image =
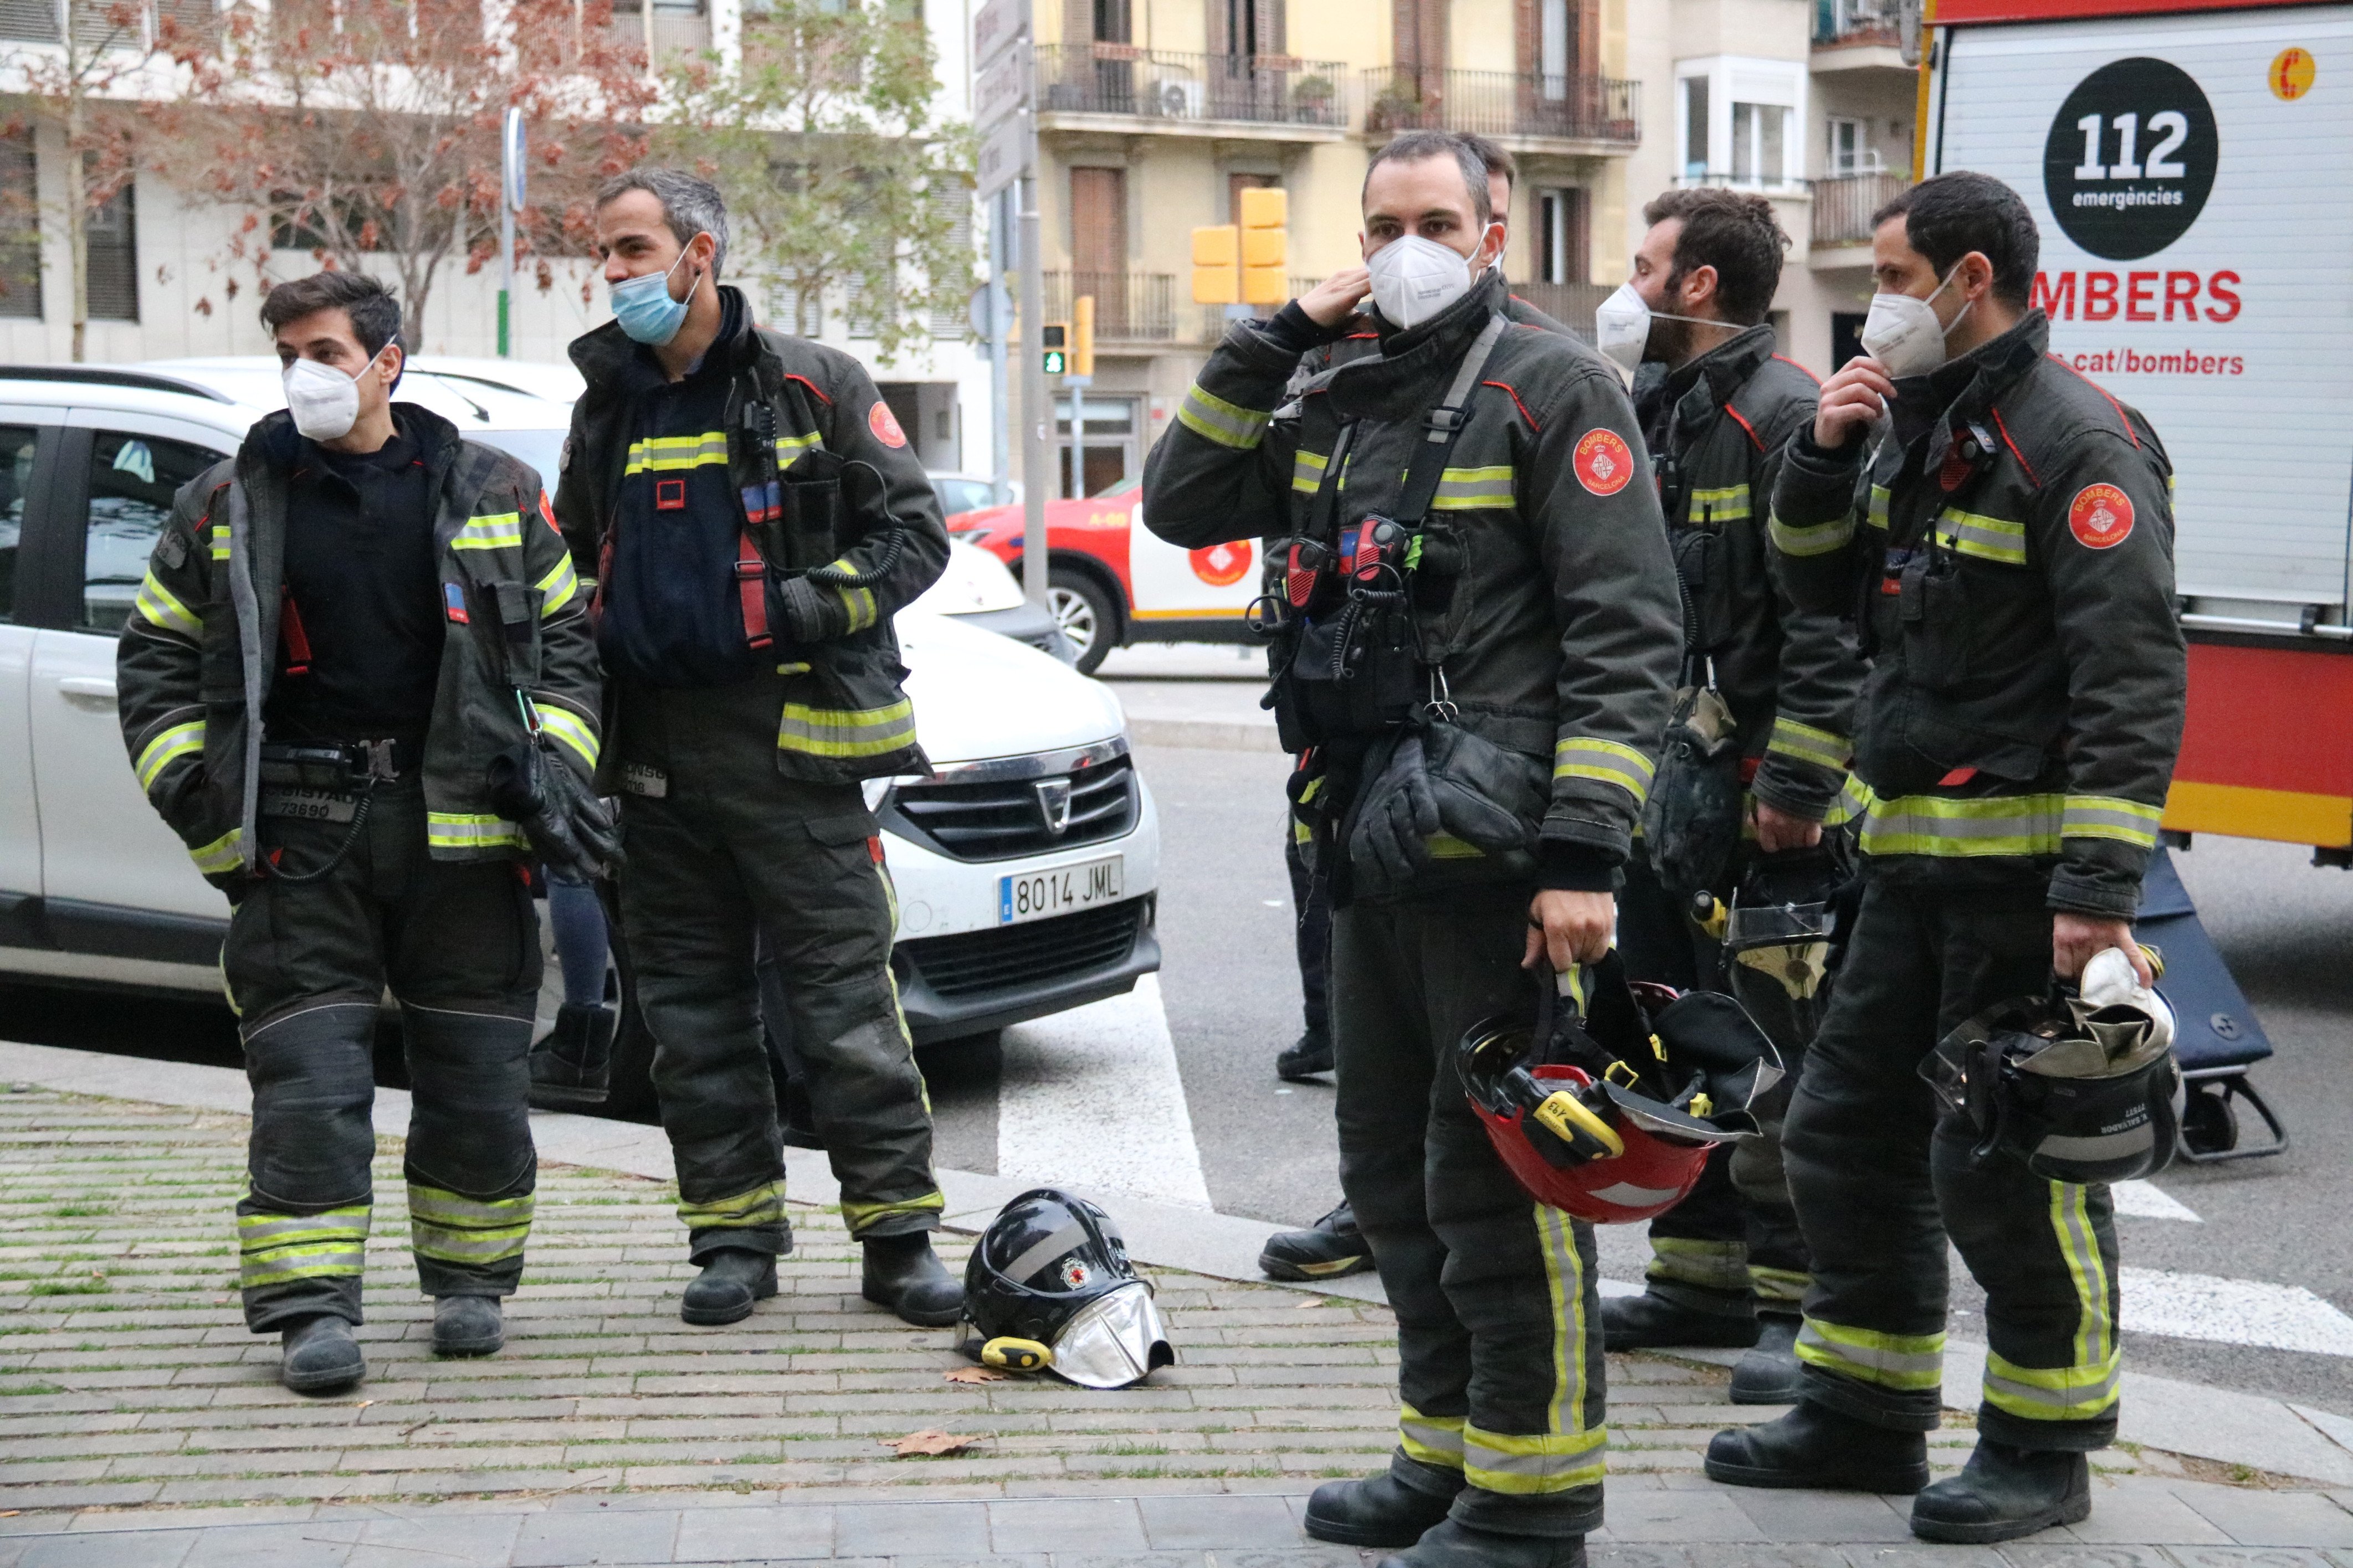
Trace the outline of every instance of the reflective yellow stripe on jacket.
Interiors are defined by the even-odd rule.
[[[207,844],[191,848],[188,853],[201,875],[213,876],[234,871],[245,864],[241,847],[241,829],[233,829]]]
[[[592,772],[596,767],[601,750],[598,737],[594,728],[581,717],[557,703],[546,701],[533,704],[543,731],[571,749]]]
[[[142,791],[151,790],[163,771],[173,762],[182,757],[201,752],[205,744],[206,724],[202,719],[171,726],[159,733],[142,749],[135,763],[135,771]]]
[[[1717,489],[1693,489],[1687,498],[1686,521],[1694,523],[1713,522],[1716,523],[1748,519],[1752,514],[1751,488],[1744,482],[1733,486]]]
[[[1768,752],[1777,752],[1831,770],[1844,770],[1852,757],[1852,742],[1844,736],[1804,723],[1787,715],[1777,716],[1767,747]]]
[[[1936,542],[1963,554],[2006,564],[2024,565],[2027,562],[2026,537],[2023,523],[1948,508],[1938,515],[1932,532]]]
[[[473,551],[508,548],[520,549],[522,542],[521,513],[512,512],[470,517],[451,541],[450,549],[463,551]]]
[[[153,626],[193,638],[200,634],[201,623],[197,616],[159,582],[151,567],[144,576],[134,604],[134,611]]]
[[[914,744],[916,733],[912,700],[903,700],[885,707],[869,710],[828,710],[799,703],[786,703],[782,711],[777,743],[780,749],[824,757],[847,758],[881,755]]]
[[[2152,849],[2157,845],[2162,809],[2117,797],[2070,795],[2063,797],[2061,837],[2109,838]]]
[[[1793,525],[1786,523],[1776,514],[1769,514],[1767,532],[1774,547],[1785,555],[1802,558],[1830,553],[1844,548],[1852,539],[1854,524],[1851,515],[1844,515],[1819,524]]]
[[[543,595],[541,613],[543,619],[554,615],[577,595],[579,582],[567,551],[549,572],[535,585]]]
[[[1176,412],[1180,423],[1201,437],[1221,446],[1239,450],[1253,450],[1261,444],[1272,413],[1246,409],[1208,393],[1197,383],[1189,387]]]
[[[1292,488],[1293,491],[1312,495],[1319,489],[1329,463],[1329,456],[1303,448],[1295,452]]]
[[[725,432],[710,430],[700,435],[646,438],[633,442],[628,450],[625,476],[651,471],[675,471],[712,465],[724,466],[728,456]],[[779,456],[782,460],[785,443],[779,440]]]
[[[1474,468],[1448,468],[1443,470],[1431,503],[1432,510],[1473,510],[1509,508],[1514,499],[1514,471],[1511,464]]]
[[[2060,852],[2063,797],[2054,794],[1969,799],[1915,795],[1876,800],[1862,829],[1862,848],[1865,854],[1928,856],[1952,858],[2054,855]]]
[[[1612,742],[1586,737],[1569,737],[1556,742],[1554,779],[1578,778],[1611,784],[1630,793],[1638,807],[1645,801],[1653,775],[1653,763],[1641,751]]]
[[[462,849],[499,847],[523,847],[526,840],[514,823],[489,815],[427,812],[427,847]]]

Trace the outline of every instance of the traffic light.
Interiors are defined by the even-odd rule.
[[[1250,188],[1239,192],[1240,302],[1280,305],[1290,299],[1287,276],[1287,196],[1282,188]]]
[[[1094,349],[1096,302],[1094,295],[1079,295],[1073,300],[1069,368],[1070,374],[1092,378],[1094,367]]]
[[[1041,325],[1040,339],[1044,373],[1050,375],[1061,375],[1069,371],[1068,355],[1069,328],[1065,322],[1046,322]]]
[[[1192,231],[1192,297],[1196,303],[1222,305],[1240,302],[1240,238],[1238,226],[1196,226]]]

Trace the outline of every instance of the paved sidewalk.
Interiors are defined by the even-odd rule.
[[[744,1325],[691,1331],[674,1315],[689,1270],[665,1184],[624,1174],[547,1166],[526,1287],[511,1305],[509,1349],[487,1361],[436,1361],[409,1268],[396,1142],[380,1158],[366,1343],[374,1376],[351,1395],[305,1400],[277,1386],[275,1344],[247,1334],[237,1317],[229,1209],[241,1186],[244,1117],[30,1090],[0,1093],[0,1568],[73,1563],[564,1563],[841,1560],[1342,1563],[1357,1557],[1304,1541],[1294,1510],[1318,1479],[1376,1468],[1392,1443],[1394,1328],[1378,1304],[1152,1269],[1183,1361],[1140,1389],[1098,1394],[1044,1379],[962,1384],[946,1331],[908,1329],[855,1297],[855,1249],[831,1212],[795,1208],[801,1246],[783,1268],[783,1292]],[[1879,1499],[1726,1490],[1696,1475],[1704,1437],[1722,1423],[1773,1415],[1725,1405],[1722,1369],[1644,1357],[1612,1357],[1610,1523],[1596,1564],[1827,1568],[1915,1561],[1897,1506]],[[2087,1542],[2116,1566],[2237,1563],[2261,1546],[2264,1564],[2326,1568],[2317,1548],[2353,1549],[2353,1493],[2223,1483],[2267,1479],[2156,1451],[2103,1453],[2093,1521],[2008,1554],[2021,1568],[2082,1560]],[[978,1439],[965,1455],[899,1458],[885,1443],[923,1427]],[[1958,1463],[1972,1435],[1952,1427],[1931,1439],[1940,1465]],[[1993,1565],[1989,1553],[1919,1548],[1936,1558]]]

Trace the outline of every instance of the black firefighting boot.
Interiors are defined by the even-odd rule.
[[[932,1248],[929,1231],[919,1232],[865,1239],[861,1290],[864,1300],[888,1308],[906,1322],[919,1326],[944,1326],[955,1323],[962,1315],[965,1299],[963,1285],[950,1274]]]
[[[1506,1534],[1468,1526],[1449,1518],[1426,1532],[1416,1545],[1382,1560],[1381,1568],[1588,1568],[1584,1536],[1552,1537]]]
[[[1326,1482],[1315,1489],[1305,1510],[1304,1530],[1311,1538],[1336,1543],[1361,1546],[1398,1546],[1411,1543],[1445,1521],[1461,1483],[1460,1472],[1449,1472],[1429,1465],[1416,1465],[1416,1472],[1430,1479],[1433,1489],[1425,1490],[1398,1479],[1393,1470],[1357,1479]]]
[[[363,1380],[366,1373],[365,1357],[351,1332],[351,1325],[339,1316],[322,1315],[302,1321],[283,1330],[280,1381],[289,1390],[299,1393],[321,1393],[343,1388]]]
[[[1704,1463],[1708,1478],[1727,1484],[1764,1488],[1814,1489],[1894,1494],[1916,1492],[1927,1483],[1925,1433],[1881,1427],[1803,1398],[1790,1412],[1768,1423],[1719,1431],[1711,1441]]]
[[[1915,1535],[1932,1542],[1978,1544],[2010,1541],[2050,1527],[2084,1521],[2091,1511],[2088,1461],[2084,1453],[2021,1449],[1982,1436],[1963,1470],[1920,1491],[1914,1501],[1910,1525]]]
[[[1280,1280],[1303,1281],[1338,1278],[1373,1268],[1372,1251],[1358,1230],[1351,1205],[1345,1201],[1306,1229],[1279,1233],[1267,1238],[1258,1262],[1265,1276]]]
[[[437,1354],[448,1356],[473,1356],[492,1354],[503,1347],[502,1310],[500,1300],[493,1296],[452,1294],[436,1297],[431,1342]]]
[[[681,1310],[681,1321],[697,1326],[717,1326],[736,1322],[751,1315],[755,1301],[774,1297],[778,1289],[775,1258],[767,1254],[739,1247],[722,1247],[712,1252],[702,1264],[702,1273],[684,1289]]]
[[[1729,1396],[1735,1405],[1792,1405],[1802,1396],[1801,1364],[1796,1353],[1796,1341],[1802,1319],[1784,1313],[1759,1313],[1757,1340],[1734,1368]]]
[[[531,1078],[530,1104],[538,1109],[563,1110],[604,1104],[608,1093],[611,1049],[617,1018],[614,1009],[604,1006],[566,1004],[560,1005],[555,1024],[548,1036],[533,1048],[529,1060]]]
[[[1296,1042],[1278,1054],[1276,1065],[1278,1077],[1286,1081],[1303,1081],[1335,1069],[1334,1049],[1329,1034],[1312,1031],[1303,1032]]]
[[[1606,1350],[1612,1352],[1669,1347],[1747,1348],[1757,1342],[1759,1330],[1751,1295],[1705,1292],[1721,1300],[1704,1307],[1679,1297],[1670,1298],[1648,1289],[1640,1296],[1604,1297],[1600,1307]]]

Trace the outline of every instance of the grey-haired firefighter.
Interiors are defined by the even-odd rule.
[[[134,769],[156,808],[234,907],[221,965],[240,1024],[253,1099],[248,1193],[237,1206],[245,1321],[255,1332],[283,1332],[282,1381],[302,1393],[349,1385],[366,1371],[350,1328],[361,1322],[364,1249],[372,1226],[373,1038],[385,989],[399,1002],[414,1102],[405,1159],[412,1245],[422,1289],[436,1297],[433,1343],[441,1353],[489,1353],[503,1342],[500,1300],[516,1289],[533,1214],[535,1160],[527,1118],[528,1058],[541,963],[525,857],[596,876],[613,852],[612,823],[588,788],[599,745],[596,659],[575,574],[534,472],[418,406],[390,401],[403,363],[398,304],[372,279],[334,271],[277,286],[261,310],[284,363],[289,410],[257,423],[237,454],[181,489],[119,648],[120,713]]]
[[[1798,1352],[1805,1363],[1803,1398],[1784,1418],[1714,1439],[1707,1473],[1735,1484],[1915,1491],[1913,1530],[1928,1539],[1985,1543],[2083,1519],[2091,1509],[2085,1454],[2112,1441],[2119,1414],[2118,1251],[2108,1188],[2045,1179],[2001,1152],[1976,1155],[1977,1130],[1962,1113],[1944,1114],[1920,1068],[1947,1033],[1994,1004],[2043,994],[2104,949],[2121,948],[2149,983],[2131,931],[2182,730],[2187,658],[2175,612],[2168,460],[2147,421],[2047,353],[2048,320],[2028,303],[2040,246],[2032,216],[2017,194],[1990,176],[1946,174],[1903,193],[1874,216],[1875,298],[1859,357],[1825,384],[1815,424],[1791,445],[1775,491],[1768,531],[1800,602],[1853,616],[1872,662],[1854,766],[1873,795],[1861,834],[1866,883],[1835,996],[1810,1052],[1784,1129],[1786,1168],[1814,1268]],[[1927,1487],[1923,1434],[1939,1423],[1947,1237],[1985,1291],[1986,1367],[1975,1450],[1961,1474]]]
[[[1848,873],[1839,837],[1855,701],[1864,675],[1852,626],[1838,613],[1809,612],[1794,603],[1767,540],[1766,512],[1785,442],[1815,415],[1818,383],[1778,353],[1767,318],[1788,245],[1769,201],[1752,194],[1703,187],[1668,192],[1649,205],[1631,278],[1597,314],[1599,347],[1637,377],[1637,395],[1685,595],[1684,710],[1672,729],[1620,910],[1620,943],[1634,978],[1743,994],[1794,1073],[1808,1042],[1822,978],[1810,964],[1727,963],[1722,939],[1735,902],[1823,907]],[[1695,1191],[1650,1226],[1652,1254],[1643,1295],[1604,1301],[1605,1335],[1611,1350],[1668,1345],[1754,1346],[1735,1371],[1736,1401],[1778,1404],[1796,1398],[1795,1336],[1809,1266],[1779,1163],[1781,1089],[1761,1114],[1762,1134],[1718,1148]],[[1807,996],[1778,995],[1794,973]]]
[[[1331,973],[1343,1184],[1400,1321],[1400,1445],[1384,1474],[1317,1489],[1306,1528],[1321,1540],[1408,1548],[1390,1561],[1412,1568],[1569,1568],[1599,1520],[1606,1433],[1592,1235],[1564,1213],[1533,1203],[1495,1153],[1468,1105],[1454,1058],[1471,1024],[1525,1001],[1529,963],[1599,957],[1609,943],[1612,895],[1666,719],[1678,647],[1672,568],[1632,412],[1613,370],[1574,340],[1507,322],[1483,167],[1456,137],[1412,132],[1376,153],[1364,196],[1366,269],[1343,272],[1261,325],[1239,324],[1210,356],[1146,467],[1145,515],[1153,530],[1187,547],[1258,535],[1287,538],[1284,594],[1261,616],[1276,623],[1274,699],[1288,750],[1314,752],[1314,847],[1335,885]],[[1382,349],[1285,394],[1302,355],[1342,334],[1368,290]]]
[[[555,509],[580,563],[596,563],[599,644],[608,676],[607,778],[619,796],[629,868],[618,880],[620,914],[638,1003],[656,1042],[653,1083],[676,1163],[691,1260],[701,1268],[680,1309],[690,1324],[733,1323],[777,1289],[776,1258],[790,1249],[781,1130],[760,1020],[754,940],[769,944],[781,972],[817,1131],[830,1157],[851,1234],[864,1244],[863,1295],[914,1323],[955,1321],[963,1295],[929,1245],[944,1200],[933,1174],[930,1111],[889,964],[897,912],[863,779],[924,769],[891,618],[939,576],[948,547],[938,502],[914,451],[863,369],[846,354],[756,327],[744,294],[718,284],[729,225],[716,188],[681,172],[649,167],[617,176],[597,195],[596,229],[616,319],[571,345],[587,389],[575,406]],[[592,1080],[607,1064],[548,1062],[543,1074]]]

